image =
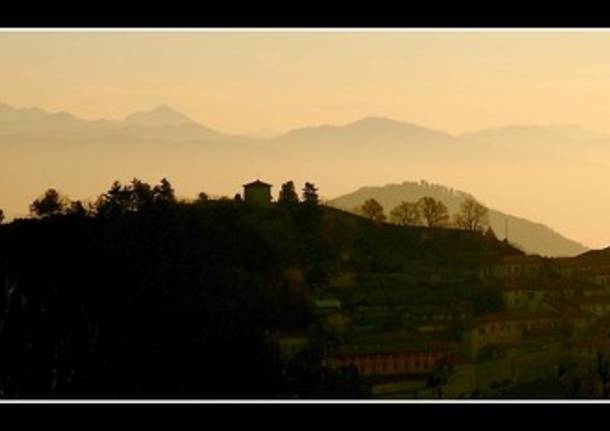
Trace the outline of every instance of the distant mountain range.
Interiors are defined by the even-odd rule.
[[[543,224],[537,223],[492,209],[489,209],[490,225],[499,239],[504,239],[507,232],[509,242],[517,245],[525,251],[531,253],[549,256],[572,256],[580,254],[588,250],[583,245],[566,238]],[[403,201],[414,202],[425,196],[430,196],[443,202],[451,214],[457,213],[464,199],[473,195],[439,185],[423,182],[405,182],[401,184],[391,184],[379,187],[363,187],[352,193],[341,196],[328,202],[329,204],[338,208],[350,211],[363,204],[367,199],[374,198],[382,205],[387,214]]]
[[[294,180],[297,185],[312,180],[318,185],[323,197],[342,195],[363,184],[384,184],[403,181],[407,178],[425,178],[471,191],[478,196],[493,196],[495,205],[505,208],[540,209],[539,213],[558,211],[544,221],[566,227],[586,213],[590,224],[605,226],[603,212],[610,212],[610,190],[601,187],[595,200],[578,191],[584,188],[574,180],[584,178],[589,183],[603,183],[610,166],[610,138],[571,126],[516,126],[455,135],[413,124],[380,117],[367,117],[345,125],[324,125],[295,129],[278,136],[242,136],[227,134],[201,124],[167,105],[129,115],[123,120],[86,120],[67,112],[50,113],[38,108],[17,108],[0,103],[0,206],[9,217],[27,214],[27,204],[47,188],[55,187],[71,196],[84,199],[96,197],[116,179],[127,181],[135,176],[152,182],[167,176],[183,196],[195,196],[200,191],[231,196],[240,191],[242,182],[258,177],[275,185],[274,195],[283,181]],[[572,242],[571,246],[548,240],[548,245],[531,250],[555,255],[582,252],[582,246]],[[509,221],[509,229],[517,234],[519,221]],[[514,236],[514,240],[528,248],[528,242]],[[568,196],[572,204],[564,206],[563,195]],[[540,177],[540,166],[544,166],[544,177]],[[574,158],[574,148],[578,148],[578,158]],[[607,211],[602,208],[608,202]]]

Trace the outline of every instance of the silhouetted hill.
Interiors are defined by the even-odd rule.
[[[319,358],[308,358],[307,373],[297,371],[295,381],[279,365],[272,334],[278,331],[304,331],[312,323],[311,300],[332,276],[345,272],[367,275],[421,274],[423,268],[470,270],[475,279],[480,264],[507,254],[520,254],[514,248],[476,233],[441,229],[436,230],[380,225],[337,209],[304,205],[259,207],[232,201],[210,201],[198,203],[169,203],[149,204],[138,211],[112,212],[97,216],[59,215],[40,220],[26,219],[0,225],[0,278],[7,289],[1,299],[4,307],[10,300],[10,313],[5,315],[0,340],[0,374],[3,397],[39,398],[248,397],[272,397],[278,394],[356,396],[358,391],[336,375],[330,382],[328,372],[319,373]],[[486,292],[462,288],[452,294],[475,301]],[[378,296],[378,290],[365,283],[358,287]],[[287,271],[303,274],[301,282],[287,277]],[[399,285],[403,296],[410,294],[411,284]],[[428,295],[437,296],[437,290],[429,290]]]
[[[596,250],[590,250],[579,255],[575,257],[575,260],[583,262],[599,263],[603,263],[610,264],[610,247]]]
[[[413,202],[425,196],[430,196],[442,201],[452,214],[458,212],[461,203],[469,194],[439,185],[427,183],[423,181],[419,183],[413,182],[405,182],[401,184],[391,184],[380,187],[363,187],[352,193],[331,200],[328,204],[348,210],[352,210],[361,205],[369,198],[373,198],[380,202],[387,214],[402,201]],[[509,237],[510,241],[522,247],[526,252],[550,256],[573,256],[584,252],[587,248],[577,243],[564,237],[543,224],[536,223],[491,209],[489,213],[491,227],[499,238],[504,238],[506,220],[508,221]]]

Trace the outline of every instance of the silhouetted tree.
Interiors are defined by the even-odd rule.
[[[236,202],[242,202],[243,200],[241,196],[241,194],[237,193],[236,195],[235,193],[234,200]]]
[[[421,213],[428,227],[441,227],[446,225],[449,219],[449,215],[448,210],[444,203],[431,197],[423,197],[418,202],[418,204],[421,209]]]
[[[497,237],[495,233],[491,227],[492,226],[488,226],[486,232],[485,231],[485,236],[490,239],[497,240]]]
[[[0,209],[0,224],[4,221],[5,217],[4,213],[2,209]]]
[[[155,186],[153,190],[154,200],[157,203],[163,203],[172,204],[176,203],[175,192],[170,183],[166,178],[163,178],[158,186]]]
[[[303,199],[304,203],[308,204],[317,205],[319,204],[319,199],[318,190],[313,183],[306,182],[303,191]]]
[[[203,202],[207,202],[209,199],[208,195],[204,192],[200,192],[197,197],[196,202],[200,203]]]
[[[72,201],[69,208],[67,212],[74,215],[84,216],[88,214],[87,210],[80,200],[76,200],[78,201]]]
[[[35,200],[30,206],[30,212],[33,216],[42,218],[64,213],[68,207],[68,199],[62,196],[54,189],[48,189],[44,194],[44,195]]]
[[[299,201],[298,196],[295,190],[295,187],[293,181],[289,181],[282,184],[278,199],[278,203],[285,204],[294,204]]]
[[[361,213],[367,218],[375,222],[380,223],[386,220],[386,216],[384,212],[383,208],[379,202],[371,198],[364,202],[361,208]]]
[[[131,210],[132,202],[130,190],[126,187],[123,187],[119,181],[115,181],[109,190],[100,196],[97,200],[95,206],[97,214],[101,216],[117,216],[122,215]]]
[[[155,193],[149,184],[138,179],[134,178],[131,182],[131,184],[125,188],[125,192],[129,194],[130,201],[129,210],[136,211],[149,207],[154,201],[156,197]]]
[[[472,197],[467,197],[462,203],[460,207],[460,213],[455,216],[455,225],[463,229],[473,231],[481,231],[489,224],[488,209],[477,201]]]
[[[401,204],[393,209],[390,213],[390,219],[393,223],[404,226],[411,225],[417,225],[421,224],[421,214],[420,209],[417,203],[401,202]]]

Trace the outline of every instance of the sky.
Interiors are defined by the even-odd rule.
[[[248,134],[282,132],[297,127],[330,123],[347,123],[369,115],[385,116],[455,133],[510,124],[575,124],[610,134],[610,32],[257,32],[151,32],[0,32],[0,101],[19,107],[37,106],[53,111],[68,111],[85,118],[120,119],[132,112],[148,109],[165,102],[199,122],[225,132]]]
[[[508,125],[578,125],[610,136],[610,31],[268,31],[118,31],[0,31],[0,101],[16,107],[39,107],[52,112],[66,111],[87,119],[121,119],[134,112],[148,110],[165,103],[200,123],[226,133],[256,135],[278,134],[299,127],[326,124],[346,124],[368,116],[387,117],[455,134]],[[604,214],[610,213],[610,196],[589,197],[585,195],[610,182],[605,168],[589,172],[575,169],[568,174],[581,181],[566,181],[567,170],[547,175],[542,167],[533,178],[522,177],[523,184],[510,189],[493,181],[494,172],[487,173],[489,181],[467,182],[457,171],[441,175],[411,171],[389,179],[381,169],[347,188],[326,184],[332,196],[366,185],[381,185],[385,182],[426,179],[465,190],[484,200],[489,206],[544,223],[589,246],[600,247],[610,244],[610,233]],[[567,192],[579,202],[562,208]],[[535,181],[542,189],[532,189],[527,181]],[[583,224],[584,210],[591,219]]]

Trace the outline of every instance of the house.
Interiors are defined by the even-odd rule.
[[[574,298],[573,302],[581,309],[592,313],[599,317],[602,317],[610,313],[610,296],[587,296],[589,297]]]
[[[560,316],[561,323],[561,327],[567,330],[573,334],[583,334],[589,331],[598,319],[596,315],[586,310],[582,309],[570,299],[556,297],[552,298],[546,299],[543,302],[543,309],[549,311],[557,312]]]
[[[402,332],[388,332],[384,333],[376,333],[356,336],[352,338],[348,337],[346,343],[337,347],[327,358],[327,363],[330,368],[336,369],[346,367],[355,367],[362,376],[387,376],[407,374],[426,374],[431,372],[441,364],[451,361],[453,356],[452,349],[448,343],[435,337],[424,337]]]
[[[602,336],[581,337],[572,344],[572,353],[574,361],[580,374],[585,376],[590,375],[597,377],[598,367],[598,363],[599,359],[606,360],[610,357],[610,339]],[[600,354],[602,358],[598,358]]]
[[[471,319],[473,312],[473,308],[471,304],[467,303],[456,303],[445,306],[429,305],[424,305],[401,307],[401,322],[403,326],[414,329],[421,333],[439,333],[446,332],[453,327],[459,327],[462,323]]]
[[[587,268],[586,272],[582,276],[584,279],[603,287],[610,287],[610,268],[604,265],[594,266]]]
[[[271,189],[272,185],[261,181],[258,178],[256,181],[249,183],[243,185],[244,191],[244,198],[245,202],[257,204],[262,205],[268,205],[271,201]]]
[[[464,341],[466,350],[468,354],[475,357],[479,355],[482,350],[489,347],[507,345],[513,345],[521,343],[526,336],[553,330],[560,328],[560,324],[559,315],[555,312],[550,311],[528,312],[514,312],[498,313],[489,314],[472,322],[470,328],[465,331]]]
[[[510,277],[535,277],[540,275],[546,262],[546,260],[540,256],[534,255],[513,255],[509,256],[503,256],[498,262],[494,262],[487,266],[482,268],[480,272],[481,277],[505,278]]]
[[[537,278],[511,278],[505,279],[502,285],[502,294],[508,310],[536,311],[540,311],[545,308],[544,301],[553,298],[572,298],[582,296],[594,296],[599,293],[600,287],[587,282],[566,278],[547,278],[539,277]]]

